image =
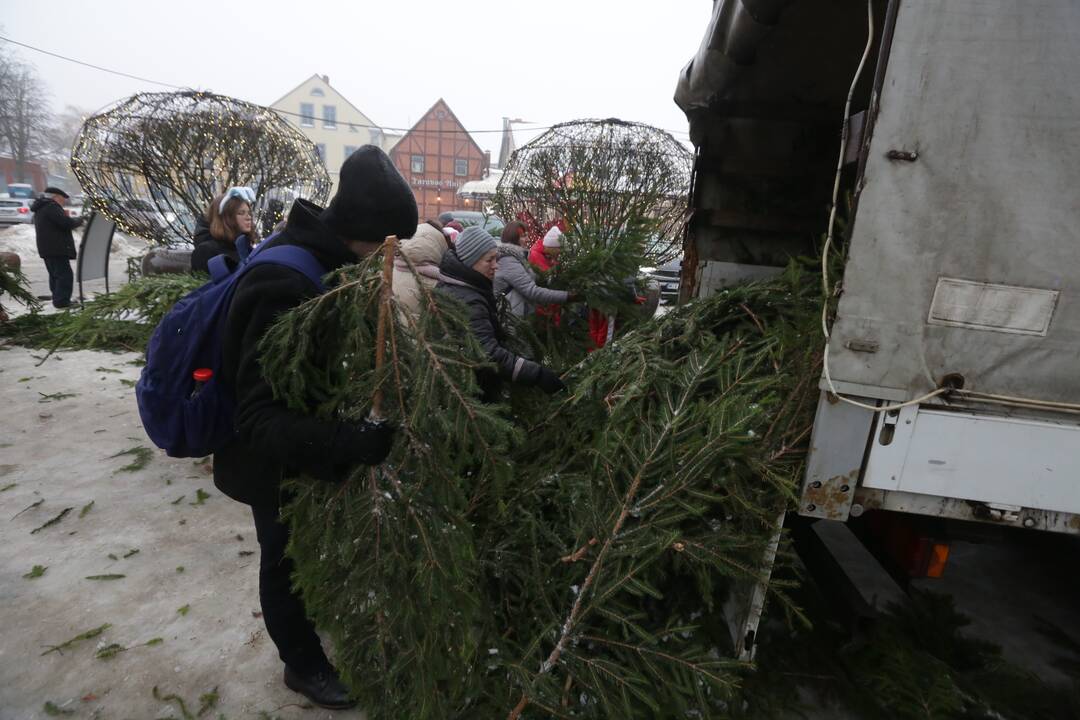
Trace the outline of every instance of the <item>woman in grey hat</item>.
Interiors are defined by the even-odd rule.
[[[441,262],[439,280],[436,290],[463,302],[469,314],[470,328],[498,370],[482,369],[477,374],[484,401],[495,402],[499,399],[503,380],[539,387],[550,395],[566,388],[558,375],[545,366],[518,355],[503,345],[505,334],[499,322],[493,287],[493,281],[498,263],[498,246],[496,241],[487,231],[475,226],[470,226],[460,233],[454,246],[445,253]]]

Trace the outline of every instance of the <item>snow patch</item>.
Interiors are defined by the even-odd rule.
[[[38,257],[35,235],[35,227],[31,224],[10,225],[7,229],[0,228],[0,251],[13,252],[20,256],[24,264]],[[121,258],[139,257],[147,253],[150,245],[143,239],[116,232],[113,238],[111,249],[111,254]],[[76,230],[74,234],[77,246],[81,239],[81,230]]]

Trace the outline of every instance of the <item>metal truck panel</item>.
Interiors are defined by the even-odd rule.
[[[830,351],[830,369],[839,389],[888,399],[911,398],[933,389],[947,373],[962,374],[969,390],[1080,404],[1077,359],[1080,348],[1080,145],[1080,41],[1080,8],[1074,0],[1051,0],[1020,4],[998,0],[904,0],[900,6],[868,155]]]
[[[911,493],[939,495],[1009,508],[1025,508],[1080,513],[1080,466],[1076,461],[1080,454],[1080,429],[1074,425],[1007,417],[997,417],[961,412],[910,407],[879,417],[862,483],[862,487]]]

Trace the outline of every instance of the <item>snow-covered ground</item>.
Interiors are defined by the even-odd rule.
[[[153,688],[183,699],[192,715],[200,708],[200,696],[217,688],[219,703],[203,717],[254,718],[362,718],[362,713],[304,710],[305,699],[283,687],[282,667],[258,613],[258,548],[249,508],[222,496],[213,486],[209,465],[169,458],[152,447],[141,428],[132,385],[137,378],[136,355],[86,351],[58,353],[40,365],[41,351],[0,345],[0,549],[0,720],[46,718],[48,702],[78,718],[146,718],[183,716],[176,705],[154,699]],[[47,273],[35,250],[33,226],[0,227],[0,250],[18,252],[35,294],[48,294]],[[110,288],[126,283],[126,259],[144,254],[145,242],[117,235],[110,263]],[[104,624],[112,625],[97,637],[42,656],[45,650]],[[150,461],[141,469],[122,471],[137,456],[118,452],[146,447]],[[97,651],[114,643],[129,649],[105,660],[96,657]],[[87,296],[104,290],[104,280],[86,283]],[[47,568],[40,577],[27,578],[36,565]],[[69,508],[62,520],[34,532]],[[116,579],[88,580],[94,575],[123,575]],[[24,310],[8,301],[15,315]]]
[[[30,281],[33,294],[40,296],[49,295],[48,275],[43,262],[37,253],[33,224],[0,225],[0,251],[17,253],[21,259],[21,269]],[[114,236],[111,248],[109,267],[109,288],[115,289],[127,282],[127,259],[140,257],[148,251],[148,244],[144,240],[117,232]],[[84,296],[88,299],[105,291],[105,279],[86,281],[83,285]],[[11,315],[18,315],[26,311],[21,305],[7,301],[3,304]],[[81,240],[82,229],[76,229],[74,233],[77,247]],[[43,302],[45,312],[55,312],[49,302]],[[74,300],[78,299],[79,286],[76,280],[73,295]],[[72,266],[74,273],[76,266],[73,261]]]

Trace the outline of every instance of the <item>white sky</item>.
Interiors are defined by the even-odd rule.
[[[201,88],[263,104],[272,103],[314,73],[329,75],[330,83],[378,125],[407,128],[441,96],[469,130],[499,130],[502,116],[518,117],[544,125],[584,117],[614,117],[643,122],[685,135],[687,121],[672,99],[678,73],[695,52],[706,29],[712,6],[710,0],[674,0],[664,3],[611,0],[550,0],[530,3],[499,0],[363,2],[285,1],[129,0],[0,0],[0,35],[103,67],[173,84]],[[167,89],[83,67],[1,42],[36,67],[57,110],[69,104],[93,111],[136,92]],[[476,133],[473,138],[497,160],[499,133]],[[516,130],[519,146],[536,133]]]

